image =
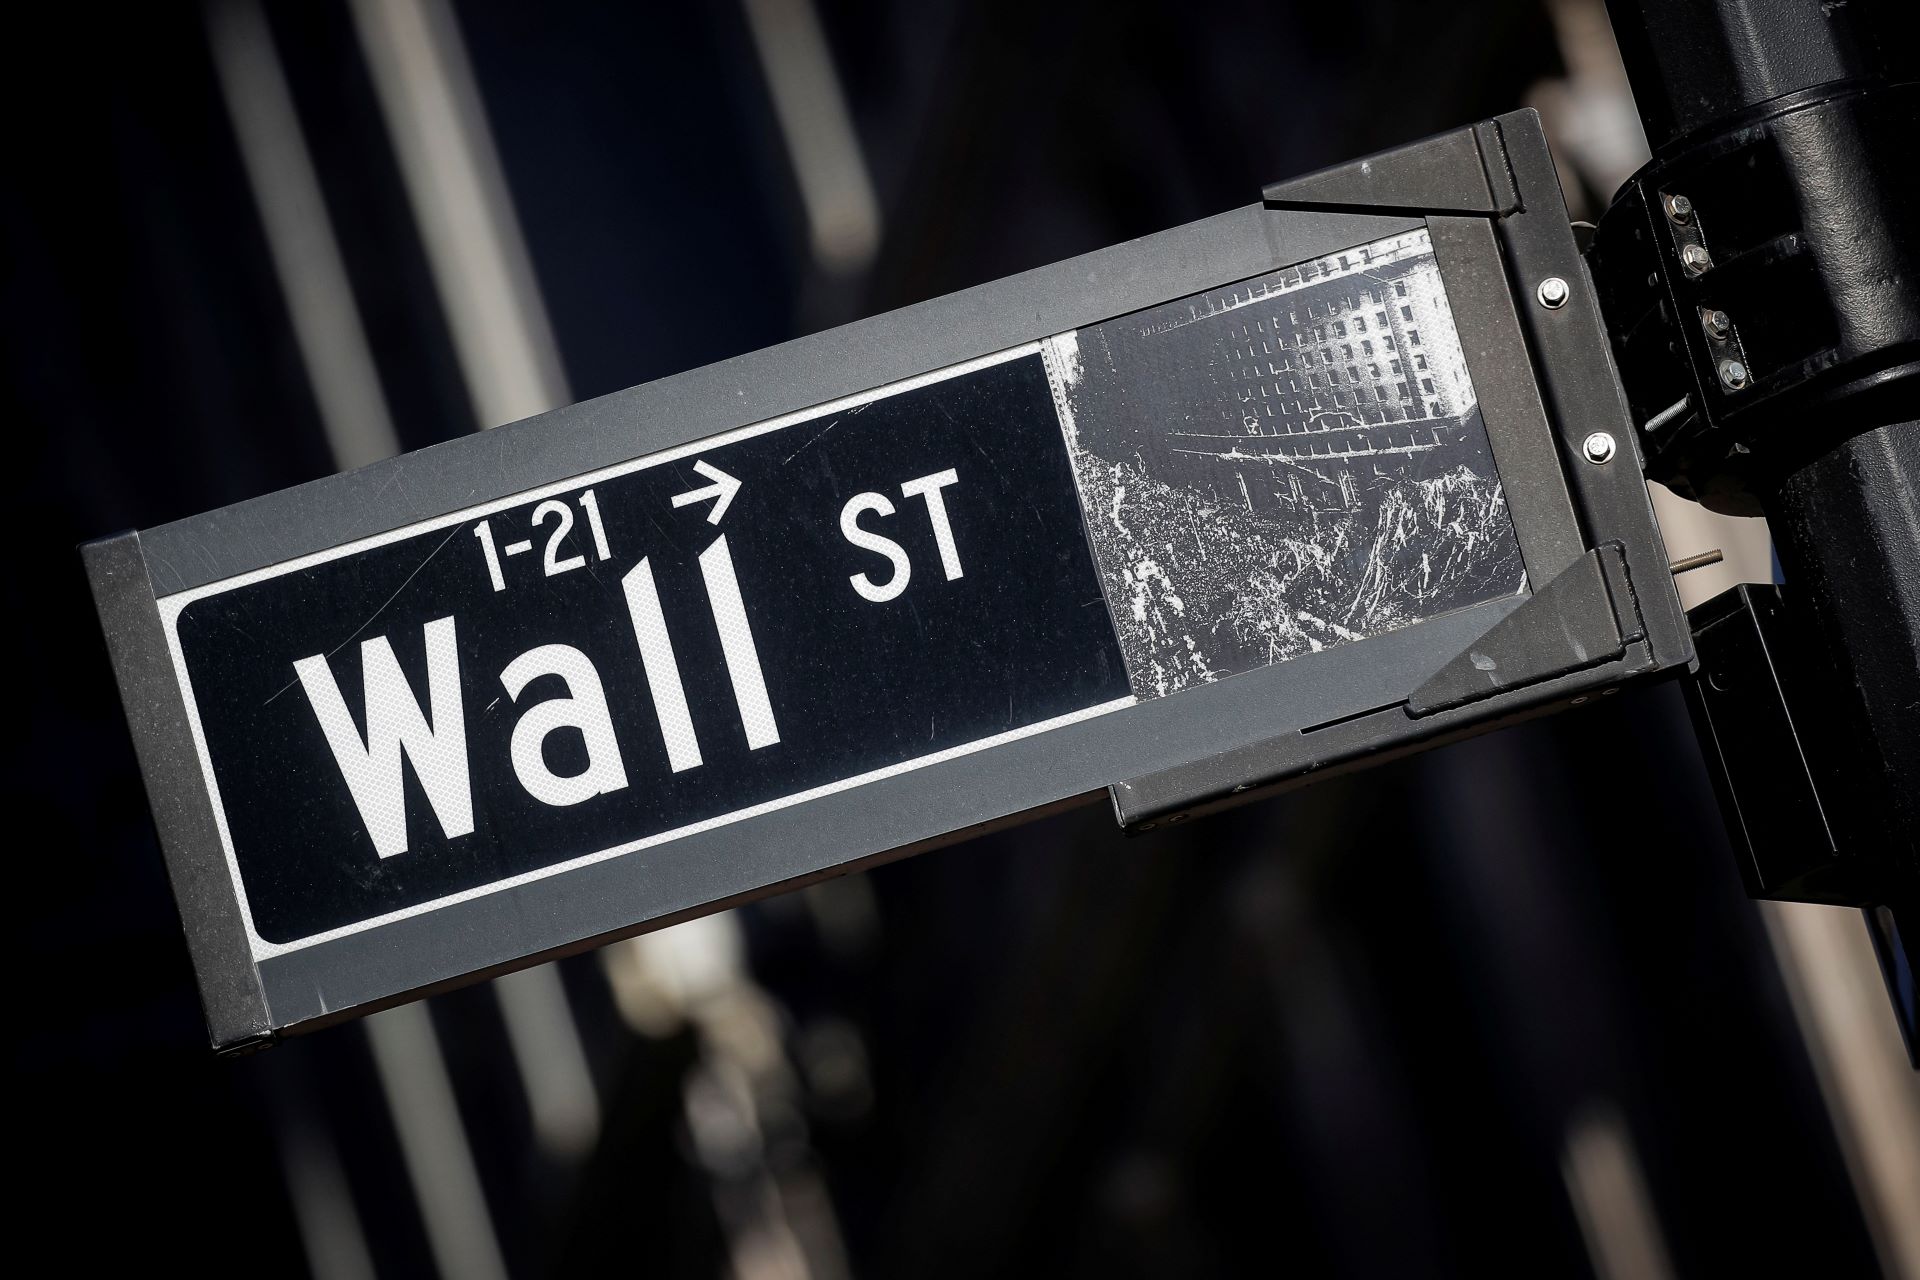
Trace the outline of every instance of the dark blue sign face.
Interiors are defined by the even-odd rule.
[[[1129,682],[1083,526],[1072,467],[1041,354],[1031,349],[780,425],[757,428],[427,525],[175,600],[177,646],[255,934],[270,949],[586,858],[644,847],[656,838],[1131,698]]]

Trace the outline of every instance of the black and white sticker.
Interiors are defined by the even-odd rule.
[[[162,599],[160,608],[256,960],[889,776],[1524,588],[1518,554],[1427,237],[1420,231],[262,570]]]
[[[1149,698],[1389,630],[1526,588],[1521,556],[1428,233],[1422,229],[1050,339],[1085,512],[1136,695]]]

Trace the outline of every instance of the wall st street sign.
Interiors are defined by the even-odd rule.
[[[1461,734],[1685,662],[1688,648],[1638,475],[1580,465],[1563,444],[1604,428],[1632,440],[1613,386],[1591,300],[1535,315],[1507,273],[1548,268],[1583,281],[1536,124],[1525,113],[1386,155],[1351,175],[1389,211],[1356,212],[1337,172],[1246,210],[201,517],[88,545],[86,555],[218,1046],[235,1047],[839,872],[1105,790],[1131,829]]]
[[[357,930],[457,897],[652,847],[954,752],[1128,704],[1127,677],[1091,560],[1048,379],[1037,349],[1028,348],[777,421],[169,598],[161,603],[259,957]]]

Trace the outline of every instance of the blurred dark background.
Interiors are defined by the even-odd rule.
[[[1576,1275],[1913,1274],[1911,1079],[1861,1069],[1892,1031],[1842,912],[1746,902],[1676,692],[1659,688],[1131,842],[1100,805],[225,1062],[209,1057],[182,939],[74,543],[203,510],[1250,202],[1263,183],[1532,102],[1548,114],[1576,217],[1591,217],[1643,148],[1598,6],[1580,0],[1335,4],[738,0],[676,5],[451,0],[39,6],[10,20],[8,150],[0,191],[6,413],[24,555],[4,577],[19,712],[8,740],[14,1239],[70,1271],[179,1265],[264,1274],[525,1276],[620,1269],[675,1276],[1086,1274]],[[1865,1012],[1836,1020],[1836,990]]]

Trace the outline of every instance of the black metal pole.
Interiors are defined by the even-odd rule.
[[[1920,931],[1920,244],[1914,18],[1907,3],[1822,4],[1821,0],[1609,0],[1609,11],[1654,157],[1615,202],[1596,237],[1594,270],[1606,295],[1615,348],[1642,424],[1675,407],[1667,422],[1642,429],[1650,474],[1723,510],[1765,511],[1783,568],[1780,600],[1798,672],[1780,678],[1835,855],[1829,868],[1810,855],[1794,867],[1839,873],[1773,885],[1760,873],[1756,893],[1866,905],[1912,1048],[1916,1024],[1911,956]]]

